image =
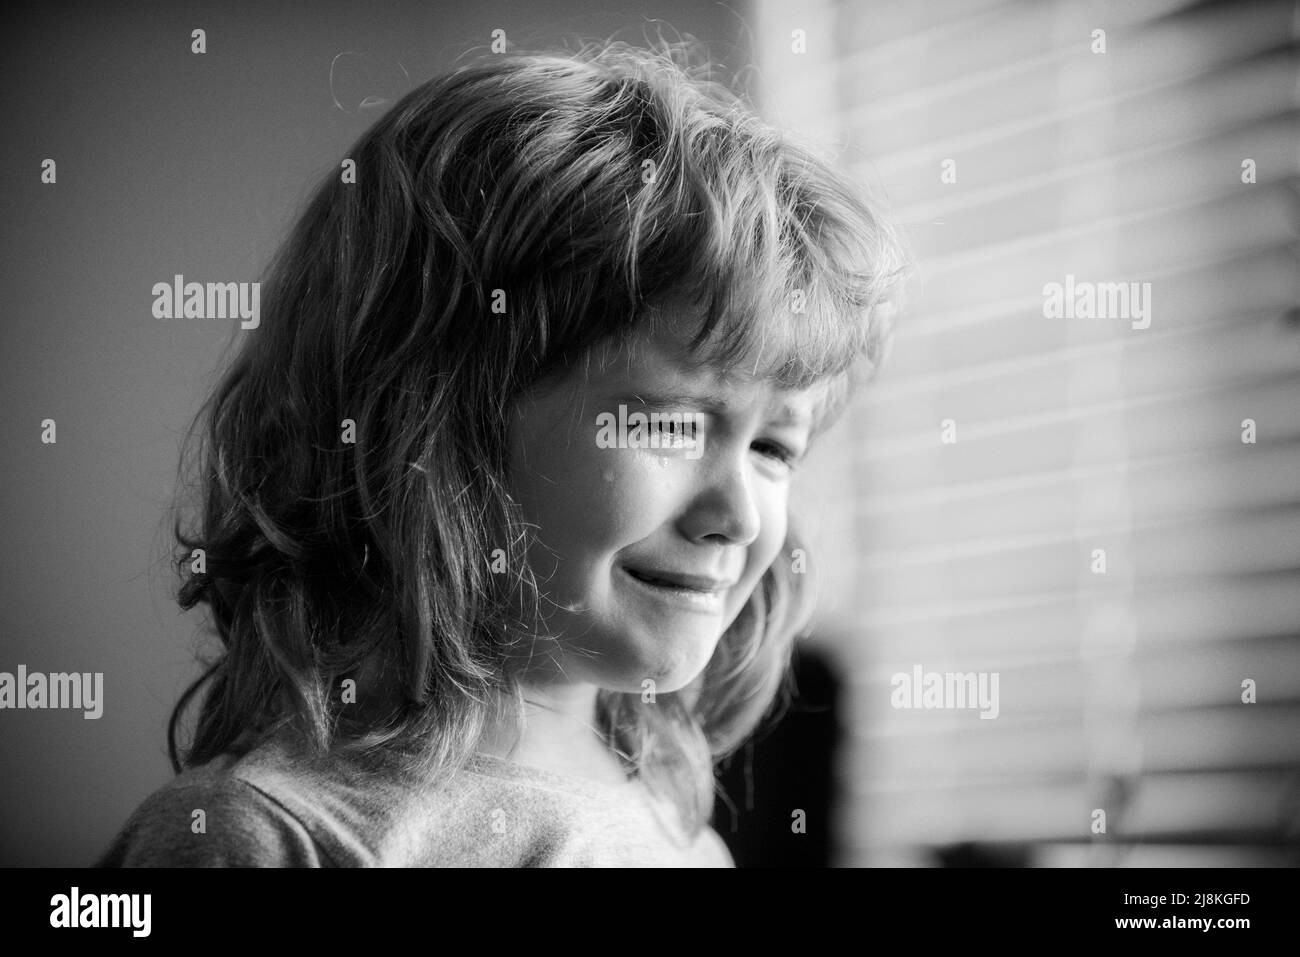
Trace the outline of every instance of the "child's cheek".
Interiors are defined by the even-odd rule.
[[[593,438],[580,432],[555,442],[537,441],[527,451],[528,472],[518,484],[523,494],[526,520],[535,524],[542,540],[564,560],[599,564],[608,556],[651,535],[672,516],[673,487],[681,487],[682,476],[668,474],[674,470],[660,466],[659,458],[642,449],[600,448]]]
[[[666,468],[660,465],[661,459],[643,450],[629,449],[599,450],[596,467],[602,510],[617,529],[618,548],[647,538],[659,527],[672,519],[683,477],[673,472],[672,463]]]
[[[729,626],[756,589],[767,570],[777,563],[791,561],[790,557],[782,552],[788,525],[788,508],[786,496],[770,494],[759,501],[761,529],[758,536],[747,548],[745,565],[740,581],[728,597],[724,628]]]

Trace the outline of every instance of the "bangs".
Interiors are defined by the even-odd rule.
[[[911,260],[904,243],[857,184],[799,142],[764,121],[731,90],[700,76],[682,83],[684,67],[668,57],[626,59],[606,48],[595,59],[620,77],[603,105],[626,165],[610,162],[618,178],[651,170],[634,191],[603,189],[597,174],[591,195],[619,195],[621,209],[608,209],[601,231],[607,244],[602,266],[618,273],[599,277],[603,292],[626,304],[615,317],[597,308],[587,319],[633,333],[657,322],[671,304],[687,302],[703,317],[691,343],[692,360],[718,369],[773,381],[782,388],[801,390],[828,379],[866,381],[887,355],[892,319]]]
[[[643,206],[635,212],[627,263],[629,289],[638,290],[646,306],[635,313],[634,331],[657,326],[672,302],[688,302],[702,316],[690,344],[689,363],[770,381],[785,389],[804,390],[822,382],[829,385],[824,414],[833,417],[855,388],[871,378],[888,354],[894,316],[910,260],[900,239],[839,173],[748,113],[736,111],[725,124],[707,127],[700,138],[665,153],[671,186],[643,192]]]
[[[688,253],[688,266],[676,289],[704,310],[703,321],[691,345],[699,361],[772,381],[785,388],[802,389],[828,377],[842,375],[863,360],[876,364],[890,331],[890,295],[901,266],[890,261],[891,244],[874,235],[869,212],[853,209],[852,199],[826,194],[816,203],[807,194],[788,199],[780,193],[754,187],[728,198],[735,206],[710,217],[704,238],[686,228],[665,240]],[[689,213],[676,221],[689,224]]]

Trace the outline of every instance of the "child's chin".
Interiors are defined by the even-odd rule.
[[[666,693],[680,690],[688,685],[702,673],[711,657],[717,643],[716,637],[682,645],[672,656],[658,656],[652,661],[647,661],[642,671],[642,676],[636,683],[636,691],[647,690],[643,682],[648,679],[653,681],[655,693]]]

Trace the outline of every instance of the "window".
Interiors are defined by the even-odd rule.
[[[1296,5],[1288,2],[935,3],[837,2],[794,6],[759,0],[757,41],[761,99],[777,121],[813,136],[882,198],[910,238],[921,272],[884,371],[830,435],[805,474],[803,520],[818,553],[823,609],[813,641],[835,657],[846,676],[837,861],[842,864],[929,864],[964,859],[1047,865],[1268,865],[1300,862],[1300,327],[1296,232],[1300,217]],[[918,667],[922,686],[932,674],[997,678],[997,717],[988,721],[949,680],[943,708],[895,707]]]

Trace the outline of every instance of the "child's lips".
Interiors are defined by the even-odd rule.
[[[626,566],[622,566],[620,576],[637,595],[644,599],[649,599],[659,608],[706,614],[712,618],[723,614],[729,580],[707,576],[690,576],[678,575],[661,578],[656,581],[647,578],[659,576],[660,572],[652,573],[640,570],[634,571]],[[684,578],[691,584],[681,583]]]
[[[640,582],[654,586],[681,589],[707,594],[715,594],[725,592],[736,584],[736,580],[720,578],[705,574],[699,574],[652,568],[624,566],[624,570]]]

